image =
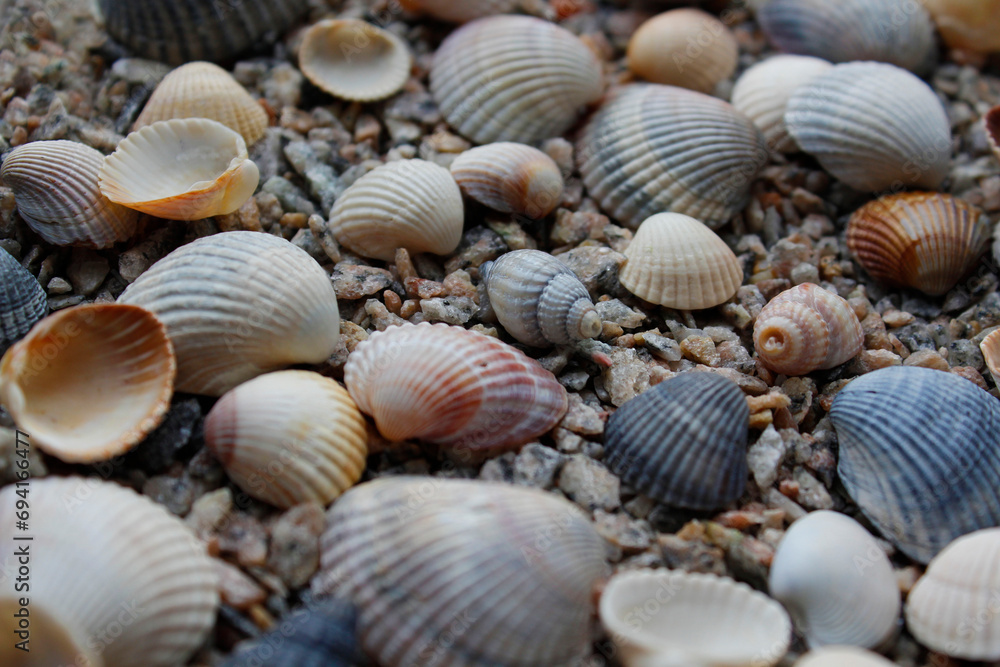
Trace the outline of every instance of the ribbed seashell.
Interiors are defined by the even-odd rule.
[[[836,645],[851,645],[875,649],[897,630],[901,607],[900,593],[892,566],[873,536],[853,518],[836,512],[822,510],[810,513],[794,522],[780,542],[771,565],[769,580],[770,594],[787,608],[811,646]]]
[[[861,265],[876,279],[897,286],[911,287],[932,295],[943,295],[974,267],[989,243],[991,232],[988,218],[974,206],[949,194],[913,192],[885,196],[867,204],[853,214],[847,228],[847,245]]]
[[[795,667],[893,667],[893,663],[876,653],[858,647],[848,646],[830,646],[813,650],[803,656],[795,663]]]
[[[986,135],[989,143],[995,155],[1000,161],[1000,105],[990,109],[984,116],[983,122]]]
[[[860,322],[852,307],[840,296],[812,283],[804,283],[781,292],[766,304],[758,315],[754,324],[753,339],[756,352],[764,366],[776,373],[788,375],[804,375],[813,371],[833,368],[853,358],[863,349],[864,335]]]
[[[128,451],[159,425],[169,408],[176,370],[175,357],[163,323],[150,312],[138,307],[118,304],[95,304],[61,310],[38,322],[22,340],[11,347],[0,362],[0,402],[39,448],[64,461],[76,463],[100,462]]]
[[[489,449],[519,445],[548,431],[561,419],[567,408],[566,391],[551,373],[516,349],[494,338],[456,326],[423,323],[417,325],[405,324],[374,333],[351,353],[344,369],[345,385],[361,411],[373,417],[380,433],[389,440],[419,439],[458,449]]]
[[[452,32],[437,49],[430,72],[430,86],[433,97],[446,121],[461,134],[479,144],[501,141],[531,143],[564,134],[576,121],[582,108],[601,97],[603,90],[601,65],[589,48],[572,33],[550,22],[527,16],[492,16],[473,21]]]
[[[997,329],[983,339],[980,343],[980,348],[986,364],[996,385],[1000,388],[1000,329]]]
[[[334,592],[353,601],[359,608],[358,630],[363,648],[383,667],[408,667],[416,665],[552,667],[578,665],[589,648],[594,591],[605,575],[605,543],[586,516],[572,503],[543,491],[478,481],[409,477],[384,477],[349,490],[328,511],[326,529],[321,538],[321,569],[313,583],[314,590],[335,587]]]
[[[359,19],[328,19],[314,24],[305,32],[299,53],[299,63],[303,74],[315,85],[329,94],[348,100],[367,102],[385,99],[399,91],[408,79],[413,59],[405,41],[391,32]]]
[[[767,164],[769,156],[765,140],[751,120],[722,100],[685,89],[655,84],[631,84],[620,89],[590,120],[576,146],[576,159],[584,182],[590,194],[606,212],[627,226],[634,228],[646,218],[662,212],[676,212],[694,217],[713,227],[721,226],[742,210],[749,198],[749,187],[757,172]]]
[[[943,39],[948,46],[955,49],[962,49],[977,53],[1000,51],[1000,0],[920,0],[921,4],[928,10],[934,20]]]
[[[521,5],[521,0],[465,0],[458,2],[451,0],[400,0],[400,5],[408,11],[427,15],[439,20],[457,23],[463,23],[483,17],[514,12]]]
[[[298,363],[319,363],[329,358],[339,341],[339,314],[335,292],[326,272],[305,251],[282,238],[263,233],[234,231],[201,238],[177,249],[158,261],[125,290],[118,302],[139,305],[151,310],[165,323],[178,358],[177,391],[219,396],[252,377]]]
[[[19,214],[31,229],[52,245],[76,245],[97,248],[104,248],[129,238],[135,233],[140,213],[112,202],[101,193],[98,184],[98,173],[105,159],[99,151],[78,142],[58,140],[33,142],[17,147],[7,155],[0,170],[0,179],[13,190]]]
[[[48,309],[46,293],[34,276],[25,269],[14,257],[4,250],[0,250],[0,352],[24,336],[36,322],[46,315]]]
[[[208,62],[191,62],[170,72],[159,84],[150,97],[132,128],[136,130],[159,121],[181,118],[204,118],[217,121],[242,135],[248,146],[264,136],[268,123],[267,112],[227,71],[216,65]]]
[[[933,90],[917,77],[893,65],[869,62],[839,64],[798,88],[789,100],[785,115],[785,123],[791,136],[804,151],[815,156],[828,172],[851,187],[863,191],[877,191],[907,187],[936,189],[948,174],[951,152],[951,134],[947,114]]]
[[[618,573],[607,584],[600,599],[599,614],[603,625],[621,652],[624,667],[767,667],[777,664],[788,650],[791,638],[791,621],[781,605],[746,585],[725,577],[708,574],[666,570],[638,570]]]
[[[357,254],[386,261],[393,260],[397,248],[405,248],[412,253],[427,252],[440,255],[450,254],[460,243],[464,222],[464,208],[460,190],[448,170],[434,163],[419,159],[393,161],[377,167],[354,182],[336,201],[330,213],[330,227],[338,242]]]
[[[511,142],[501,142],[473,148],[462,153],[451,164],[451,173],[464,194],[495,210],[507,213],[515,213],[537,219],[548,215],[561,201],[564,185],[562,174],[553,159],[536,148]]]
[[[741,496],[745,488],[748,469],[746,451],[749,423],[749,410],[743,393],[734,382],[714,373],[689,372],[678,375],[658,384],[625,403],[610,418],[605,429],[605,463],[627,484],[646,496],[670,505],[693,509],[712,509],[724,507]]]
[[[586,288],[573,271],[561,261],[545,252],[529,249],[523,249],[504,254],[498,260],[484,264],[481,269],[490,303],[499,321],[511,336],[523,343],[537,347],[546,347],[552,344],[569,344],[576,341],[595,337],[602,332],[602,322]]]
[[[714,307],[726,301],[736,293],[743,281],[743,272],[739,261],[733,252],[717,234],[696,219],[677,213],[663,213],[652,216],[643,222],[624,253],[627,261],[621,269],[619,277],[621,284],[633,294],[649,302],[684,310],[696,310]]]
[[[837,396],[829,412],[839,440],[838,474],[851,497],[877,528],[911,558],[925,564],[952,540],[975,530],[1000,525],[1000,501],[995,490],[1000,482],[1000,452],[995,443],[1000,424],[1000,407],[995,399],[972,383],[949,373],[913,366],[897,366],[876,370],[852,380]]]
[[[204,428],[206,445],[223,465],[229,477],[249,495],[281,508],[312,501],[327,505],[358,481],[366,465],[367,437],[364,418],[346,391],[334,380],[309,371],[288,370],[265,374],[240,385],[223,396],[207,415]]]

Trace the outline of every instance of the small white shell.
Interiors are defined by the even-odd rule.
[[[548,215],[560,202],[564,186],[562,174],[553,159],[536,148],[511,142],[500,142],[470,149],[460,154],[451,164],[451,173],[461,189],[466,195],[495,210],[538,218]]]
[[[830,646],[811,651],[795,662],[795,667],[893,667],[894,664],[880,655],[864,649],[848,646]]]

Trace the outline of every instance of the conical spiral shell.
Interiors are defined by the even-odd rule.
[[[23,337],[37,321],[44,317],[48,309],[47,300],[45,291],[34,277],[12,256],[4,250],[0,250],[0,352]]]
[[[1000,387],[1000,354],[1000,329],[997,329],[982,340],[980,344],[980,348],[986,364],[993,378],[996,385]]]
[[[359,608],[359,632],[364,649],[385,667],[409,667],[413,665],[552,667],[578,665],[589,646],[594,587],[604,578],[604,542],[580,510],[567,501],[537,490],[476,481],[407,477],[386,477],[354,487],[335,503],[327,514],[327,527],[321,539],[321,569],[313,588],[327,587],[352,600]]]
[[[861,648],[848,646],[832,646],[813,650],[806,654],[795,663],[795,667],[893,667],[894,664],[878,654]]]
[[[13,190],[19,213],[31,229],[52,245],[77,245],[103,249],[131,237],[136,229],[140,213],[112,202],[101,193],[98,184],[98,173],[105,159],[99,151],[78,142],[59,140],[32,142],[16,148],[3,160],[0,177]]]
[[[362,412],[371,415],[382,435],[390,440],[420,439],[458,449],[484,449],[510,447],[524,443],[550,430],[563,416],[567,408],[566,392],[552,374],[535,361],[509,345],[488,336],[454,326],[422,323],[395,326],[374,334],[356,347],[345,365],[345,385]]]
[[[334,290],[327,274],[305,251],[281,238],[262,233],[235,231],[204,237],[175,250],[146,270],[119,298],[119,302],[143,306],[156,314],[165,323],[178,358],[177,391],[219,396],[252,377],[296,363],[322,363],[333,353],[339,339],[339,313]]]
[[[577,144],[576,158],[584,182],[590,194],[606,212],[627,226],[634,228],[645,219],[662,212],[673,212],[688,215],[715,227],[723,225],[744,207],[749,197],[749,187],[757,172],[767,164],[769,156],[764,138],[750,120],[724,101],[686,89],[654,84],[631,84],[620,89],[590,120]]]
[[[515,213],[537,219],[548,215],[559,203],[563,194],[564,182],[560,170],[552,158],[536,148],[511,142],[500,142],[466,150],[451,163],[451,174],[465,195],[495,210],[507,213]]]
[[[422,13],[439,20],[457,23],[463,23],[473,20],[493,15],[510,13],[516,10],[521,3],[521,0],[465,0],[458,2],[451,0],[400,0],[400,4],[408,11]]]
[[[583,106],[598,100],[603,90],[601,66],[597,59],[582,41],[567,30],[547,21],[527,16],[492,16],[473,21],[452,32],[437,49],[430,72],[431,92],[445,119],[459,133],[479,144],[501,141],[531,143],[564,134],[576,121]]]
[[[945,43],[953,49],[963,49],[977,53],[1000,51],[1000,0],[921,0],[921,4],[930,12]]]
[[[860,322],[848,302],[838,295],[811,283],[804,283],[779,293],[759,313],[754,325],[753,338],[756,352],[761,362],[773,372],[789,375],[803,375],[813,371],[833,368],[853,358],[863,349],[864,336]]]

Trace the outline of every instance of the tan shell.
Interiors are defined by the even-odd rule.
[[[546,216],[560,203],[564,186],[562,174],[553,159],[536,148],[512,142],[500,142],[470,149],[460,154],[451,164],[451,173],[464,194],[492,209],[506,213],[514,213],[536,219]]]
[[[988,141],[999,161],[1000,159],[1000,105],[990,109],[983,117],[984,128]]]
[[[463,0],[459,2],[452,0],[400,0],[400,5],[408,11],[425,14],[439,20],[457,23],[463,23],[480,18],[493,15],[510,13],[516,10],[521,3],[521,0]]]
[[[830,646],[811,651],[802,657],[795,663],[795,667],[893,667],[893,663],[878,654],[861,648],[850,646]]]
[[[0,400],[21,429],[29,433],[34,444],[53,456],[72,463],[87,463],[109,459],[128,451],[159,425],[168,410],[176,371],[174,354],[163,323],[140,307],[100,303],[61,310],[38,322],[22,340],[11,347],[0,362]]]
[[[58,140],[32,142],[16,148],[7,155],[0,170],[0,179],[13,190],[20,217],[47,242],[56,245],[77,245],[98,248],[104,248],[128,239],[135,233],[140,213],[112,202],[102,194],[98,186],[98,172],[105,159],[99,151],[78,142]]]
[[[1000,0],[920,0],[932,16],[943,39],[950,48],[963,49],[974,52],[991,52],[1000,51]]]
[[[736,293],[743,280],[742,267],[734,253],[717,234],[696,219],[676,213],[660,213],[643,221],[624,254],[627,259],[619,274],[620,283],[638,297],[650,302],[682,310],[697,310],[714,307],[726,301]]]
[[[998,329],[985,337],[980,343],[980,349],[982,353],[986,364],[997,386],[1000,387],[1000,355],[1000,329]]]

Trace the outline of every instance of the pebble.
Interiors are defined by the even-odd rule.
[[[689,540],[673,534],[658,534],[656,540],[665,564],[669,568],[694,573],[706,573],[725,577],[728,573],[724,562],[725,553],[719,547],[707,544],[699,540]]]
[[[195,499],[195,488],[190,478],[185,472],[180,475],[158,475],[150,478],[143,484],[142,493],[157,502],[163,505],[172,513],[182,517],[188,514]]]
[[[832,509],[834,505],[831,497],[825,486],[802,467],[796,467],[793,473],[794,480],[798,483],[799,489],[797,500],[803,507],[811,510]]]
[[[513,483],[518,485],[539,488],[552,488],[555,478],[566,457],[555,450],[537,443],[527,443],[517,454],[513,464]]]
[[[463,325],[469,321],[478,310],[478,306],[471,297],[453,297],[441,297],[420,300],[420,307],[427,321],[434,322],[443,322],[454,325]]]
[[[278,575],[289,588],[298,588],[306,584],[318,568],[319,560],[319,538],[324,526],[324,516],[323,507],[317,503],[310,502],[289,509],[275,522],[271,530],[271,537],[268,558],[268,569]]]
[[[594,305],[603,322],[610,322],[618,325],[625,329],[634,329],[640,326],[645,319],[645,314],[628,307],[618,299],[610,299],[606,300],[600,300]]]
[[[165,226],[153,232],[150,237],[124,252],[119,257],[119,274],[126,282],[131,283],[154,263],[167,254],[176,241],[180,228],[172,226]]]
[[[580,394],[568,394],[568,410],[560,423],[560,427],[581,435],[603,435],[605,425],[600,413],[591,406],[585,403]]]
[[[595,529],[600,534],[626,554],[635,554],[646,550],[652,545],[653,541],[652,529],[646,521],[632,519],[626,513],[611,513],[598,509],[594,511]]]
[[[608,393],[611,403],[617,407],[649,388],[650,384],[650,372],[646,363],[640,359],[638,353],[633,349],[616,347],[611,349],[609,354],[611,361],[610,367],[603,370],[601,374],[604,389]]]
[[[949,371],[950,367],[948,360],[941,356],[937,351],[931,350],[918,350],[907,357],[903,362],[903,366],[916,366],[935,369],[941,371]]]
[[[200,427],[202,412],[198,399],[190,398],[173,403],[162,423],[140,443],[126,455],[126,466],[130,468],[138,468],[150,474],[156,474],[163,471],[173,463],[177,453],[188,445],[196,428]]]
[[[448,274],[459,269],[467,269],[471,267],[478,267],[487,261],[494,260],[507,250],[507,246],[499,235],[489,229],[479,226],[466,231],[456,253],[446,261],[444,269]]]
[[[620,480],[602,464],[584,455],[575,454],[568,457],[559,474],[558,486],[569,498],[588,511],[600,508],[608,511],[617,509],[621,505],[620,496]]]
[[[305,194],[291,182],[280,176],[273,176],[263,184],[262,193],[268,193],[276,196],[285,212],[301,212],[307,216],[316,213],[316,207]]]
[[[680,346],[675,340],[659,334],[658,330],[649,331],[641,334],[641,343],[655,356],[669,362],[673,362],[680,361],[683,357]],[[637,343],[639,339],[639,335],[637,335]]]
[[[233,510],[234,506],[232,492],[226,487],[205,494],[196,500],[184,521],[200,539],[207,541],[219,528]]]
[[[268,545],[268,536],[267,531],[258,519],[244,512],[236,511],[229,514],[219,527],[216,537],[218,547],[221,553],[234,555],[242,567],[263,566],[267,563]]]
[[[238,610],[245,611],[254,605],[262,603],[267,597],[266,591],[238,568],[222,560],[213,558],[212,565],[218,579],[219,592],[222,602]]]
[[[73,286],[68,281],[61,277],[56,276],[49,281],[46,288],[49,295],[59,295],[71,293],[73,290]]]
[[[966,366],[971,367],[977,370],[981,370],[984,366],[984,359],[978,345],[971,340],[965,339],[960,339],[951,342],[948,346],[948,353],[947,360],[952,367],[959,366]]]
[[[787,447],[773,425],[768,425],[761,434],[756,442],[749,448],[747,456],[747,463],[757,485],[762,490],[770,488],[777,479],[780,466],[787,452]]]
[[[557,257],[572,270],[591,293],[592,296],[596,294],[607,294],[615,297],[625,293],[618,280],[618,272],[625,260],[625,256],[606,247],[598,246],[581,246],[562,254]]]
[[[353,300],[376,294],[391,286],[393,282],[392,274],[384,269],[364,265],[350,264],[343,262],[336,264],[331,274],[331,279],[338,299]]]
[[[72,284],[75,292],[89,296],[96,292],[109,272],[109,265],[108,260],[91,250],[83,248],[74,248],[71,260],[67,268],[67,276]]]
[[[696,362],[714,367],[721,365],[721,358],[712,339],[708,336],[692,335],[685,338],[680,344],[680,349],[684,357]]]

